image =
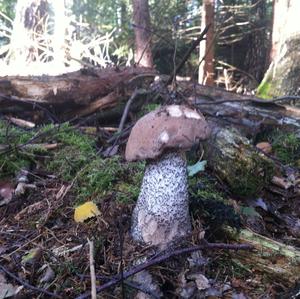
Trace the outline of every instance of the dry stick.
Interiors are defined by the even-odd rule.
[[[209,29],[210,25],[207,25],[201,33],[199,37],[194,41],[190,48],[186,53],[179,64],[178,65],[173,73],[169,78],[165,85],[167,86],[167,85],[171,84],[173,80],[178,73],[184,65],[187,60],[191,54],[198,45],[204,38]]]
[[[139,90],[136,88],[130,98],[127,102],[122,115],[118,129],[115,135],[107,141],[109,143],[113,141],[115,141],[114,142],[110,149],[108,154],[110,154],[113,149],[117,144],[119,140],[122,136],[123,129],[132,103],[137,96],[143,94],[147,94],[150,92],[146,92]]]
[[[7,270],[6,268],[1,265],[0,266],[0,270],[1,270],[6,274],[15,280],[26,288],[27,288],[36,292],[45,294],[51,297],[56,298],[62,299],[62,297],[46,290],[44,289],[33,286],[24,281],[12,273]]]
[[[248,98],[234,99],[216,100],[209,102],[202,102],[198,104],[203,105],[209,105],[213,104],[213,105],[225,103],[230,102],[230,103],[239,102],[250,102],[262,104],[266,104],[266,105],[270,104],[274,104],[278,102],[290,101],[292,100],[297,101],[295,100],[300,100],[300,96],[287,96],[289,95],[285,96],[279,97],[269,100],[267,99],[253,98]]]
[[[197,251],[207,249],[216,249],[239,250],[250,250],[254,248],[252,245],[244,244],[234,244],[214,243],[210,243],[206,242],[202,245],[181,249],[176,250],[172,252],[167,253],[152,259],[135,267],[131,268],[128,272],[124,272],[122,276],[120,274],[115,276],[109,281],[101,286],[97,287],[97,292],[100,292],[106,289],[119,283],[122,279],[126,279],[152,266],[167,260],[174,256],[191,253]],[[76,297],[76,299],[84,299],[89,297],[90,293],[88,292]]]
[[[120,134],[122,131],[124,127],[124,125],[126,121],[130,108],[131,105],[134,99],[138,96],[139,92],[138,89],[135,89],[129,100],[127,102],[122,115],[118,129],[117,134]]]
[[[96,277],[95,272],[94,255],[94,245],[93,241],[89,240],[89,238],[87,239],[89,246],[89,259],[90,267],[91,285],[91,297],[92,299],[96,299],[97,295],[96,294]]]

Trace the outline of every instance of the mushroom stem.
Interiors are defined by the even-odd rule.
[[[135,240],[165,248],[167,244],[179,237],[187,235],[191,228],[188,206],[187,171],[185,154],[176,152],[170,152],[162,155],[159,159],[148,162],[144,176],[139,197],[133,213],[132,224],[132,235]]]

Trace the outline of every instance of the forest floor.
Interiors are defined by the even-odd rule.
[[[42,126],[36,129],[21,129],[4,120],[0,120],[0,143],[2,145],[0,158],[0,299],[5,298],[12,294],[19,298],[89,298],[91,288],[90,257],[94,256],[97,286],[112,284],[99,293],[99,298],[132,298],[138,288],[147,293],[147,283],[140,285],[126,276],[136,265],[136,261],[146,255],[152,258],[162,257],[162,262],[146,266],[160,287],[164,298],[295,298],[297,283],[280,268],[280,262],[286,263],[281,254],[267,255],[263,252],[216,249],[197,251],[187,254],[181,254],[168,258],[168,253],[202,244],[203,237],[210,242],[233,244],[242,242],[237,233],[251,227],[270,240],[275,240],[289,246],[290,252],[299,252],[300,240],[286,229],[287,223],[265,206],[264,196],[270,196],[270,192],[263,190],[258,198],[245,200],[235,197],[218,178],[214,176],[210,169],[199,171],[189,177],[190,204],[193,230],[189,237],[166,251],[158,253],[153,247],[134,244],[130,236],[131,213],[139,193],[145,162],[128,163],[124,159],[124,143],[117,150],[105,148],[105,141],[114,134],[108,127],[94,131],[68,124]],[[75,207],[90,201],[95,203],[100,213],[96,216],[92,215],[82,223],[74,220]],[[188,165],[195,165],[201,155],[192,152],[188,157]],[[262,271],[261,258],[278,267],[278,272],[268,265]],[[294,163],[300,161],[298,145]],[[282,209],[292,209],[291,204],[281,204]],[[156,292],[150,292],[150,298],[157,298]],[[94,245],[94,251],[90,252],[90,239]],[[288,145],[283,144],[281,148],[281,154]],[[296,199],[285,197],[290,202]],[[291,259],[291,263],[300,261]]]

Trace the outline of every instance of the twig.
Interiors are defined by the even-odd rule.
[[[139,93],[138,89],[135,89],[129,100],[127,102],[122,115],[118,129],[117,134],[120,134],[122,131],[124,127],[124,125],[126,121],[130,108],[131,105],[133,101],[138,95],[140,92]]]
[[[94,255],[94,245],[93,241],[89,240],[89,238],[87,239],[89,246],[89,259],[90,267],[91,285],[91,297],[92,299],[96,299],[97,295],[96,294],[96,277],[95,272]]]
[[[0,266],[0,270],[1,270],[6,274],[15,280],[26,288],[27,288],[36,292],[45,294],[49,296],[54,298],[58,298],[62,299],[62,297],[46,290],[38,287],[33,286],[24,281],[12,273],[7,270],[6,268],[1,265]]]
[[[267,100],[269,99],[252,98],[231,99],[219,100],[217,100],[209,102],[203,102],[198,104],[205,105],[209,105],[213,104],[213,105],[225,103],[230,102],[252,102],[262,104],[274,104],[278,102],[292,100],[300,100],[300,96],[287,96],[278,97],[273,99]]]
[[[215,250],[215,249],[238,250],[250,250],[254,248],[252,245],[244,244],[235,244],[213,243],[209,243],[202,240],[205,243],[201,245],[176,250],[171,252],[167,252],[167,253],[152,259],[135,267],[128,271],[123,273],[123,277],[119,274],[114,277],[109,281],[101,286],[97,287],[97,292],[100,292],[106,289],[119,283],[122,279],[126,279],[152,266],[167,260],[175,256],[186,254],[205,249],[210,249]],[[84,299],[89,297],[90,293],[88,292],[76,297],[76,299]]]

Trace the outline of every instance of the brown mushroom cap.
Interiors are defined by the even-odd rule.
[[[154,159],[161,155],[166,149],[173,149],[188,150],[198,141],[207,139],[210,133],[210,129],[203,115],[195,110],[189,108],[185,106],[174,105],[170,105],[158,109],[147,114],[137,121],[131,132],[127,143],[125,155],[127,161],[132,161],[146,159]]]

